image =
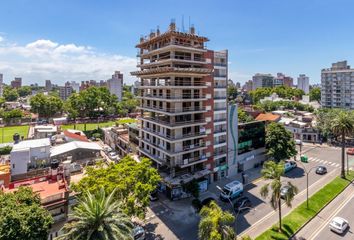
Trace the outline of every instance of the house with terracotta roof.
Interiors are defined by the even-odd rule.
[[[255,120],[260,121],[265,121],[269,123],[270,122],[278,122],[281,118],[281,116],[276,114],[268,113],[262,113],[258,115]]]
[[[67,141],[65,142],[80,141],[87,142],[89,141],[85,134],[82,131],[69,129],[68,130],[64,130],[63,135],[64,133],[64,139]]]

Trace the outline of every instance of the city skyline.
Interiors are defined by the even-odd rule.
[[[63,84],[67,81],[107,80],[116,69],[124,73],[125,83],[132,84],[136,79],[129,74],[136,68],[137,61],[135,44],[138,40],[137,36],[150,34],[145,29],[156,30],[158,24],[161,31],[165,31],[171,19],[175,19],[177,26],[180,30],[186,29],[193,23],[201,34],[209,37],[208,47],[216,50],[229,49],[229,77],[235,82],[244,83],[257,73],[270,73],[275,75],[278,71],[295,78],[300,74],[305,74],[310,77],[310,84],[320,83],[321,69],[329,67],[333,62],[345,60],[351,65],[354,61],[354,51],[350,46],[354,39],[354,35],[347,28],[354,20],[350,10],[354,3],[347,0],[335,1],[300,1],[283,3],[275,0],[265,2],[259,1],[246,2],[236,1],[227,1],[222,4],[209,1],[182,2],[178,5],[157,1],[153,4],[135,1],[121,2],[107,1],[103,4],[79,1],[49,2],[42,1],[32,2],[23,0],[2,3],[3,12],[0,17],[0,71],[4,76],[4,82],[8,83],[16,77],[22,77],[24,84],[36,83],[43,85],[45,80],[49,79],[58,84]],[[150,15],[153,9],[158,9],[159,14]]]

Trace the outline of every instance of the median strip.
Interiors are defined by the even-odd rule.
[[[354,179],[354,173],[352,170],[348,176],[347,174],[347,179],[343,179],[339,177],[336,178],[330,182],[309,198],[309,209],[306,208],[306,200],[300,205],[293,210],[287,215],[282,219],[283,225],[283,233],[278,232],[278,227],[275,225],[257,237],[256,240],[260,240],[277,239],[279,240],[284,239],[284,240],[288,239],[292,236],[298,231],[308,222],[314,217],[326,206],[344,190]]]

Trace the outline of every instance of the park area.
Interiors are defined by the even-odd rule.
[[[117,124],[123,124],[136,123],[137,120],[136,119],[128,118],[124,118],[116,121],[112,121],[96,123],[86,123],[86,131],[89,131],[94,130],[98,128],[109,127],[114,126]],[[84,123],[80,123],[78,124],[72,124],[62,125],[61,127],[63,130],[68,129],[75,129],[83,131],[85,131],[85,125]]]
[[[0,131],[0,139],[1,143],[4,143],[13,142],[13,136],[16,132],[17,133],[22,137],[27,138],[28,134],[29,126],[27,125],[23,125],[25,126],[11,126],[3,127]]]

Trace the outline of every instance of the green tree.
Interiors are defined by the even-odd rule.
[[[22,118],[24,116],[23,112],[19,109],[12,109],[14,110],[4,111],[3,114],[3,118],[5,123],[8,123],[12,120],[10,119]]]
[[[83,192],[87,190],[91,192],[98,192],[102,186],[107,192],[110,192],[117,188],[115,196],[116,199],[122,202],[125,212],[130,216],[144,217],[146,209],[150,202],[149,196],[152,191],[156,189],[157,185],[160,180],[160,176],[155,168],[151,167],[151,160],[144,158],[139,162],[135,161],[132,157],[126,156],[116,164],[111,164],[107,166],[103,166],[92,168],[88,168],[85,177],[77,184],[73,184],[72,188],[78,192]]]
[[[331,124],[331,128],[334,134],[341,137],[341,149],[341,178],[345,178],[345,137],[351,134],[351,136],[354,132],[354,120],[353,116],[354,116],[352,112],[344,111],[343,110],[338,112],[338,113],[333,120]]]
[[[61,240],[72,240],[77,239],[96,240],[108,240],[133,239],[132,232],[134,226],[131,221],[131,218],[126,215],[122,210],[120,202],[116,201],[115,198],[116,190],[114,190],[107,196],[104,189],[102,188],[95,194],[91,194],[90,192],[86,191],[79,201],[78,205],[74,210],[72,215],[71,213],[72,220],[64,225],[63,230],[65,233],[56,239]]]
[[[277,162],[288,159],[296,155],[297,153],[295,146],[295,143],[290,132],[286,130],[284,126],[278,123],[272,123],[268,124],[266,128],[266,136],[265,140],[266,144],[267,154],[271,157]]]
[[[268,180],[271,180],[271,182],[266,184],[261,188],[260,193],[263,198],[267,198],[271,189],[271,194],[270,203],[274,210],[278,209],[279,225],[279,231],[282,231],[282,222],[281,201],[281,190],[284,186],[288,187],[288,191],[285,197],[285,202],[288,207],[291,207],[291,203],[298,191],[297,187],[290,182],[284,184],[281,180],[281,178],[284,174],[284,163],[281,161],[280,163],[276,163],[273,161],[268,161],[264,163],[264,166],[261,172],[263,177]]]
[[[201,219],[199,223],[199,227],[198,232],[199,239],[206,240],[234,240],[236,235],[232,227],[233,222],[235,221],[235,217],[229,212],[224,212],[213,200],[209,205],[202,208],[200,212]]]
[[[319,87],[315,87],[311,89],[309,93],[310,99],[310,101],[316,101],[320,102],[321,100],[321,89]]]
[[[276,86],[278,87],[270,88],[257,88],[256,90],[252,90],[250,93],[252,100],[254,104],[258,103],[262,98],[269,96],[273,93],[276,93],[279,97],[287,99],[290,99],[294,97],[300,98],[301,96],[305,94],[303,90],[289,87],[283,86]]]
[[[46,240],[48,237],[50,227],[53,222],[52,218],[48,211],[41,207],[40,199],[38,194],[33,193],[32,189],[25,187],[20,187],[17,191],[8,193],[0,192],[0,239],[11,239]]]
[[[17,89],[18,94],[20,97],[24,97],[32,94],[32,90],[30,86],[24,86]]]
[[[60,98],[53,96],[47,96],[42,93],[39,93],[32,97],[31,96],[30,102],[31,108],[31,112],[39,114],[39,117],[48,118],[53,117],[55,114],[60,113],[63,111],[63,102]]]
[[[227,91],[228,99],[231,100],[236,99],[238,95],[237,87],[234,85],[229,85],[227,89]]]
[[[240,123],[245,123],[250,122],[254,120],[254,118],[246,113],[243,109],[239,108],[238,109],[238,119]]]
[[[3,95],[6,101],[15,101],[17,100],[19,96],[18,93],[16,89],[13,89],[9,87],[5,87],[3,93]]]

